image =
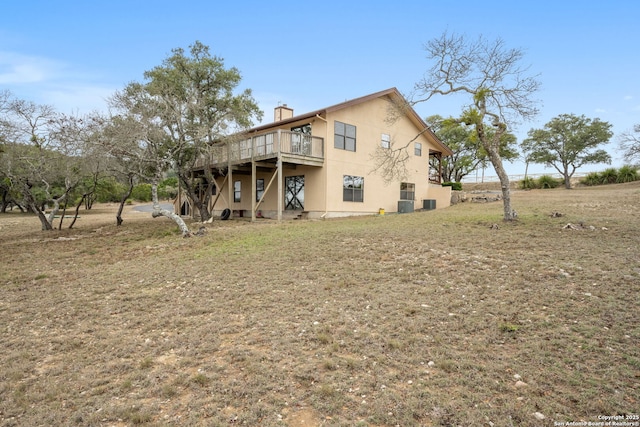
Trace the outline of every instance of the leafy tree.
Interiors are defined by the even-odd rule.
[[[445,119],[438,115],[433,115],[426,118],[425,121],[440,140],[444,143],[453,151],[453,155],[441,160],[442,182],[461,182],[463,178],[473,172],[488,159],[486,152],[478,140],[475,130],[472,126],[466,125],[453,118]],[[518,154],[513,147],[517,139],[512,133],[505,133],[502,138],[500,150],[502,158],[511,160],[517,158]],[[431,168],[437,168],[438,164],[432,164]]]
[[[564,184],[567,189],[571,188],[571,178],[577,169],[586,164],[603,163],[611,163],[611,156],[604,150],[596,148],[601,145],[607,143],[613,135],[610,124],[597,118],[592,120],[583,115],[579,116],[571,114],[561,114],[548,122],[543,129],[531,129],[528,133],[528,138],[523,141],[522,146],[523,150],[529,153],[528,157],[531,162],[554,167],[564,177]]]
[[[115,203],[120,201],[121,196],[125,190],[123,182],[118,181],[112,172],[110,176],[103,177],[98,180],[95,193],[95,200],[99,203]]]
[[[624,153],[625,160],[628,162],[636,162],[640,163],[640,124],[635,124],[632,130],[627,131],[621,134],[619,137],[620,148]]]
[[[234,93],[241,80],[241,75],[235,67],[225,68],[223,59],[210,54],[208,47],[196,41],[187,53],[181,48],[175,49],[162,64],[143,74],[147,82],[142,86],[154,111],[154,118],[167,135],[166,143],[172,164],[182,187],[204,221],[210,218],[209,203],[213,181],[210,168],[205,165],[204,172],[209,188],[200,194],[198,190],[199,181],[194,180],[193,168],[197,160],[209,158],[208,154],[213,143],[221,140],[231,132],[236,132],[251,126],[254,118],[259,120],[263,115],[248,88],[239,94]]]
[[[416,93],[413,104],[429,101],[437,95],[462,95],[467,100],[460,118],[456,121],[473,128],[478,141],[486,153],[500,179],[503,199],[504,220],[511,220],[516,216],[511,204],[509,178],[503,166],[503,158],[501,151],[505,136],[521,120],[529,120],[538,113],[537,102],[532,97],[539,87],[538,77],[528,75],[528,68],[520,65],[523,55],[522,49],[507,49],[504,42],[500,39],[489,41],[480,36],[476,41],[467,40],[464,36],[450,35],[445,32],[439,37],[428,42],[425,47],[427,58],[433,62],[432,66],[415,86]]]

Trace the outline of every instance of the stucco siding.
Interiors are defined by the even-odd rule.
[[[327,189],[327,209],[333,216],[362,213],[376,213],[381,209],[390,212],[397,212],[397,203],[400,198],[400,182],[415,184],[415,209],[422,208],[422,199],[430,198],[428,174],[429,149],[432,145],[426,136],[417,136],[420,131],[407,117],[401,117],[392,124],[388,122],[390,102],[382,97],[365,103],[356,105],[327,115],[326,159]],[[397,179],[386,183],[380,172],[375,170],[374,154],[381,144],[383,134],[390,135],[393,149],[405,146],[409,156],[406,164],[407,176],[405,180]],[[356,126],[356,152],[334,148],[334,125],[336,121]],[[343,201],[343,179],[344,175],[364,177],[364,196],[362,202]],[[422,156],[415,155],[415,142],[422,144]],[[438,207],[447,206],[442,200]]]

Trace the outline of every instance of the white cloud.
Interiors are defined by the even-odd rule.
[[[607,110],[600,108],[596,108],[595,111],[597,113],[606,113],[607,111]]]
[[[623,99],[625,100],[629,100],[633,99],[633,96],[629,95],[625,95]]]
[[[97,81],[100,77],[94,73],[88,73],[63,62],[48,58],[4,51],[0,51],[0,85],[9,90],[18,98],[25,99],[38,103],[51,105],[58,111],[66,113],[89,113],[95,110],[104,112],[107,108],[106,99],[112,95],[116,89]]]
[[[0,84],[8,85],[17,84],[39,83],[55,78],[65,67],[60,63],[46,58],[40,57],[23,55],[10,52],[0,52]]]

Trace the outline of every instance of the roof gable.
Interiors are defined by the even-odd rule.
[[[287,124],[323,115],[360,104],[379,98],[385,97],[389,97],[392,101],[398,107],[398,111],[405,114],[416,127],[419,133],[426,133],[436,146],[441,149],[443,156],[452,155],[453,153],[431,130],[428,125],[424,121],[411,106],[397,89],[394,87],[388,89],[350,100],[337,104],[286,119],[249,129],[247,132],[257,132],[280,127]]]

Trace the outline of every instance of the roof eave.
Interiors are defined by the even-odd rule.
[[[443,155],[448,156],[453,155],[453,151],[442,142],[435,134],[396,88],[392,87],[381,91],[333,105],[325,108],[299,115],[286,119],[251,128],[245,131],[245,133],[254,133],[277,128],[281,126],[296,122],[313,118],[318,116],[326,118],[327,114],[345,108],[385,96],[395,98],[406,106],[409,117],[420,130],[427,133],[438,149],[440,149]]]

